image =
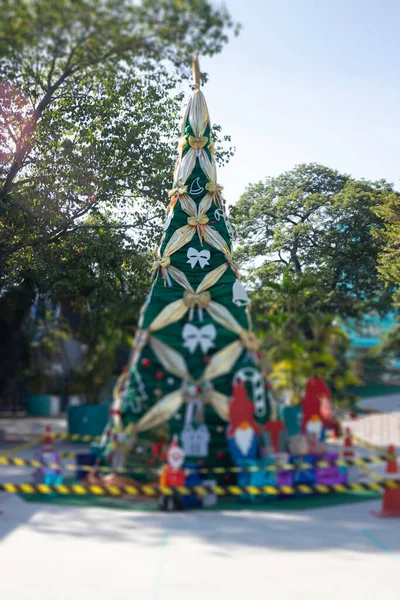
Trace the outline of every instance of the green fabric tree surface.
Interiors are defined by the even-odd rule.
[[[183,120],[179,150],[162,239],[158,251],[151,288],[142,310],[127,376],[114,402],[112,418],[104,437],[104,455],[118,454],[118,447],[125,456],[129,448],[160,424],[168,422],[170,435],[178,433],[187,458],[204,459],[208,466],[228,459],[225,440],[225,432],[233,383],[239,379],[243,381],[254,404],[256,418],[262,423],[268,421],[269,409],[266,388],[260,367],[257,342],[251,330],[248,296],[241,283],[231,252],[233,234],[221,195],[222,187],[217,184],[213,144],[210,134],[210,120],[204,96],[197,86],[191,97]]]

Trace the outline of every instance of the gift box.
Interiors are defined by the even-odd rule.
[[[327,467],[317,467],[315,470],[315,478],[317,484],[327,485],[342,484],[346,484],[346,474],[340,471],[339,467],[335,465]]]
[[[293,476],[294,480],[294,484],[304,484],[313,485],[315,482],[315,463],[318,457],[314,455],[303,455],[299,456],[294,456],[290,457],[290,462],[294,467]]]
[[[294,476],[293,471],[289,470],[281,470],[277,472],[277,485],[280,486],[289,486],[289,487],[293,486],[294,482]]]

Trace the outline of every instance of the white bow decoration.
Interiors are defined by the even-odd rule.
[[[209,349],[215,346],[214,341],[216,337],[216,328],[212,323],[199,328],[189,323],[186,323],[183,328],[182,335],[184,342],[183,346],[188,349],[191,354],[193,354],[199,345],[203,354],[207,353]]]
[[[198,261],[201,268],[204,268],[204,266],[209,265],[210,254],[209,250],[204,249],[200,251],[192,247],[190,247],[187,252],[187,256],[188,260],[186,261],[191,264],[191,268],[194,268]]]

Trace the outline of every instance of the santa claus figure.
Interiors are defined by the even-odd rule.
[[[185,473],[182,467],[185,456],[183,449],[179,445],[177,436],[175,435],[169,448],[167,454],[167,465],[164,466],[161,473],[159,482],[161,486],[184,486],[185,482]]]
[[[260,432],[260,428],[254,418],[254,408],[253,404],[247,395],[246,389],[242,381],[239,380],[234,386],[233,393],[233,397],[229,409],[230,423],[227,430],[227,440],[230,453],[234,462],[236,462],[241,459],[254,459],[257,457],[258,445],[258,436]]]

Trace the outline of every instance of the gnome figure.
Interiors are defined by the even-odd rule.
[[[185,473],[182,467],[185,456],[183,450],[179,445],[177,436],[174,437],[167,453],[167,462],[168,464],[163,467],[160,477],[160,486],[183,486],[185,483]]]
[[[260,429],[254,418],[254,407],[247,395],[246,389],[242,381],[238,380],[233,389],[233,397],[229,407],[230,423],[227,430],[227,439],[228,445],[232,458],[235,463],[242,459],[254,459],[257,457],[258,445],[258,436]]]
[[[318,440],[324,439],[324,434],[325,428],[333,424],[333,420],[331,404],[331,392],[322,377],[311,377],[307,383],[305,393],[302,400],[302,411],[303,413],[302,428],[303,433],[312,434],[316,434]]]

